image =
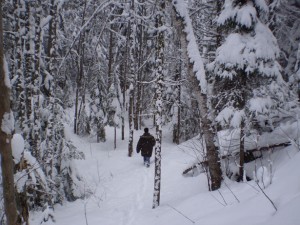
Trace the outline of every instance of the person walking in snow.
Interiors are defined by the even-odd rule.
[[[141,154],[144,160],[144,165],[148,167],[150,166],[150,159],[152,155],[153,147],[154,147],[156,142],[154,137],[149,133],[149,129],[147,128],[144,129],[144,133],[142,136],[141,135],[136,148],[136,150],[138,154],[141,150]]]

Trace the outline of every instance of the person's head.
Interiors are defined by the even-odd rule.
[[[149,129],[148,128],[144,128],[144,132],[147,133],[149,133]]]

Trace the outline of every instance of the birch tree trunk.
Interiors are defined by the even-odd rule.
[[[128,152],[128,156],[131,157],[133,153],[133,145],[134,125],[134,117],[135,107],[134,103],[135,95],[135,58],[134,60],[135,54],[135,35],[136,27],[132,18],[131,18],[129,22],[128,30],[129,34],[129,56],[128,60],[129,66],[130,81],[129,94],[129,107],[128,111],[129,123],[129,135]],[[132,0],[131,3],[131,13],[134,13],[134,0]]]
[[[2,15],[2,0],[0,2],[0,60],[1,64],[0,73],[0,132],[0,144],[1,164],[3,185],[5,214],[7,221],[7,225],[13,225],[17,224],[17,209],[16,205],[14,184],[13,169],[12,151],[11,146],[12,130],[7,130],[3,128],[6,126],[13,126],[9,129],[13,129],[14,124],[2,124],[8,122],[9,117],[13,116],[10,109],[10,89],[8,85],[9,80],[7,72],[5,68],[6,63],[5,63],[3,47],[3,38]]]
[[[161,154],[162,132],[162,109],[163,107],[162,98],[164,82],[164,74],[163,70],[164,62],[164,35],[163,31],[159,31],[158,34],[156,46],[156,66],[155,71],[156,85],[156,97],[155,114],[156,122],[155,120],[156,134],[155,157],[155,168],[154,183],[154,187],[153,208],[157,208],[160,204],[160,200],[161,178]],[[165,0],[160,0],[159,3],[160,10],[156,16],[156,28],[158,29],[164,25],[163,17],[163,13],[165,8]]]

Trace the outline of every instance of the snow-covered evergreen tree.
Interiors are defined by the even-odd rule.
[[[257,132],[272,130],[276,124],[276,119],[279,109],[284,107],[284,103],[288,100],[288,88],[281,75],[281,67],[277,61],[279,54],[279,49],[276,39],[268,27],[264,22],[269,10],[265,1],[239,0],[226,0],[218,19],[218,23],[227,34],[224,43],[217,49],[215,61],[209,65],[209,69],[215,74],[215,95],[213,99],[213,104],[216,110],[216,121],[224,128],[238,128],[241,130],[240,141],[240,179],[243,178],[244,137],[253,129]]]
[[[274,34],[277,39],[280,50],[279,62],[282,67],[283,71],[283,77],[289,84],[293,89],[294,93],[297,93],[299,90],[299,85],[300,79],[297,75],[297,55],[299,51],[300,27],[300,4],[294,1],[281,0],[283,1],[276,0],[272,0],[270,6],[270,18],[268,22]]]
[[[12,71],[10,78],[12,79],[12,99],[16,102],[12,108],[16,117],[16,131],[23,134],[25,141],[25,148],[20,159],[15,162],[15,177],[17,189],[17,202],[22,212],[20,215],[25,224],[28,219],[28,210],[41,209],[46,211],[57,203],[61,203],[64,199],[73,200],[82,196],[80,179],[73,164],[73,159],[83,159],[83,154],[79,152],[65,135],[65,128],[64,121],[66,121],[64,110],[59,99],[62,95],[58,77],[58,57],[62,50],[58,48],[59,38],[58,14],[62,6],[62,1],[40,0],[35,2],[25,1],[13,1],[11,6],[8,2],[6,6],[10,9],[5,16],[7,22],[14,26],[7,26],[8,34],[15,33],[14,37],[5,39],[5,50],[10,60],[8,64]]]
[[[103,142],[106,140],[105,131],[105,126],[107,119],[103,110],[104,110],[103,99],[101,91],[101,84],[100,79],[98,79],[92,90],[90,98],[91,98],[90,107],[90,115],[91,133],[92,135],[96,135],[97,139],[97,142]]]

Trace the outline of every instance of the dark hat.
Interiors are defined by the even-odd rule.
[[[149,132],[149,129],[148,128],[144,128],[144,132],[147,133]]]

